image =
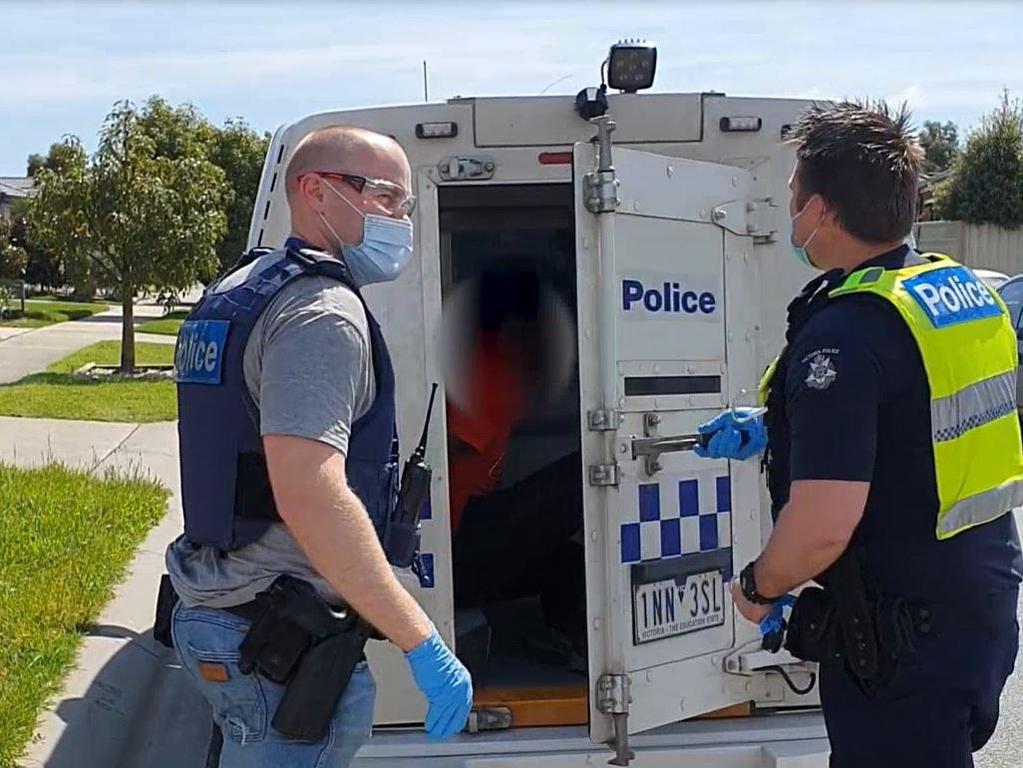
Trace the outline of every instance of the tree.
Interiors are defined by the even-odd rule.
[[[224,171],[230,188],[226,202],[227,232],[218,247],[218,269],[232,265],[245,250],[251,218],[263,165],[270,141],[269,133],[258,134],[242,119],[228,119],[222,128],[215,127],[193,105],[187,104],[175,107],[159,96],[153,96],[146,102],[141,121],[148,135],[153,137],[158,155],[174,159],[180,157],[185,149],[198,144],[205,148],[206,157]],[[216,269],[201,276],[207,280],[218,270]]]
[[[943,124],[937,121],[926,121],[919,135],[919,141],[925,152],[923,167],[924,173],[934,173],[946,170],[950,167],[958,151],[958,130],[955,124],[949,121]]]
[[[937,207],[942,218],[966,221],[972,223],[990,223],[1013,229],[1023,223],[1023,106],[1018,99],[1010,99],[1007,89],[1003,92],[1000,105],[982,120],[980,127],[969,136],[965,148],[955,161],[953,178],[937,189]]]
[[[12,209],[14,228],[12,235],[26,251],[28,258],[25,276],[27,282],[48,286],[71,285],[73,295],[91,299],[97,288],[87,261],[68,262],[57,252],[52,251],[33,240],[28,231],[27,221],[33,200],[29,199],[16,202]],[[32,153],[27,159],[27,175],[35,178],[41,170],[59,171],[72,167],[79,161],[77,139],[52,143],[46,154]]]
[[[27,160],[27,175],[34,178],[40,170],[46,169],[57,171],[70,164],[74,164],[77,160],[76,151],[73,147],[75,142],[60,141],[51,145],[46,155],[36,153],[30,154]]]
[[[40,168],[36,179],[39,187],[29,218],[30,238],[52,251],[63,253],[70,266],[86,266],[101,287],[113,289],[123,305],[121,370],[128,373],[134,369],[134,300],[140,289],[183,290],[216,264],[216,246],[226,231],[225,205],[229,192],[224,172],[207,159],[207,148],[198,139],[177,132],[177,124],[148,103],[141,111],[128,101],[117,103],[102,126],[97,150],[90,158],[74,136],[64,139],[59,169]],[[169,135],[180,139],[173,158],[159,154],[158,147]]]
[[[46,166],[47,157],[37,153],[31,153],[27,160],[27,168],[26,175],[30,177],[35,177],[37,172]]]
[[[35,243],[30,236],[28,222],[32,204],[32,198],[15,200],[11,207],[10,242],[24,250],[26,257],[24,280],[29,283],[36,284],[46,287],[56,287],[62,284],[64,269],[63,261],[59,256]]]
[[[243,120],[227,120],[223,128],[218,130],[211,159],[224,171],[231,186],[233,194],[227,209],[228,231],[218,249],[220,268],[226,268],[234,264],[246,248],[252,213],[258,191],[262,169],[271,138],[267,132],[261,135],[252,130]]]
[[[0,279],[22,279],[28,258],[25,251],[12,236],[15,221],[9,219],[4,216],[0,216]]]
[[[217,246],[218,259],[197,274],[197,278],[206,281],[235,262],[245,249],[251,218],[270,135],[256,133],[241,118],[228,120],[222,127],[214,126],[194,105],[186,104],[175,107],[159,96],[151,96],[136,116],[142,132],[152,140],[154,156],[177,162],[187,156],[201,156],[223,170],[228,183],[224,203],[227,220],[227,231]],[[56,265],[56,271],[75,284],[77,292],[93,283],[88,261],[81,259],[65,262],[33,241],[29,253],[29,281],[45,282],[42,276],[51,274],[47,265]],[[35,176],[42,170],[58,171],[77,162],[74,148],[76,141],[64,141],[52,145],[46,155],[32,154],[27,159],[28,175]]]

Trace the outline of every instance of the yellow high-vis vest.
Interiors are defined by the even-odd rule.
[[[905,321],[919,349],[930,389],[931,433],[939,506],[936,524],[937,539],[947,539],[970,528],[993,520],[1023,504],[1023,446],[1016,406],[1017,339],[1004,304],[970,269],[941,254],[924,254],[925,264],[894,270],[871,267],[854,272],[829,293],[831,298],[855,294],[872,294],[888,301]],[[761,381],[760,392],[763,403],[778,361],[773,362]]]

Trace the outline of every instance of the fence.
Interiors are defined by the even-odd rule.
[[[976,225],[958,221],[933,221],[917,223],[913,228],[918,250],[944,253],[975,268],[991,269],[1013,276],[1023,273],[1023,228],[1012,230],[989,224]]]

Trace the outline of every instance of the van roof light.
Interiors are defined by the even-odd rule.
[[[607,77],[607,85],[611,88],[627,93],[632,93],[652,87],[655,75],[657,56],[657,50],[654,44],[639,40],[623,40],[611,46],[608,58]]]

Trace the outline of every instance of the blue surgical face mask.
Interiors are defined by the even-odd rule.
[[[361,244],[345,244],[321,212],[320,217],[337,241],[343,257],[357,286],[394,281],[408,264],[413,250],[413,226],[408,219],[396,219],[379,215],[362,213],[335,188],[324,180],[325,184],[339,197],[363,218],[363,238]]]
[[[816,227],[807,239],[802,245],[795,244],[795,223],[798,218],[804,214],[810,202],[808,201],[797,214],[789,220],[789,241],[794,254],[804,265],[815,268],[819,268],[812,261],[807,253],[806,248],[810,243],[820,229],[820,224]]]

